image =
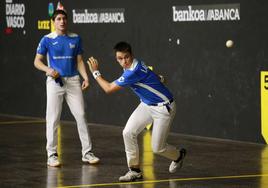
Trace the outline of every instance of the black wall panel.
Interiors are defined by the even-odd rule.
[[[69,30],[78,33],[83,38],[84,54],[84,60],[92,55],[99,59],[101,71],[104,77],[111,81],[119,77],[122,71],[115,61],[112,49],[114,44],[119,41],[126,40],[132,44],[135,56],[142,59],[157,72],[163,74],[176,99],[178,111],[171,131],[187,134],[230,139],[262,143],[260,111],[260,85],[259,75],[261,70],[267,70],[268,64],[268,58],[267,51],[268,47],[267,2],[263,0],[258,1],[240,0],[235,2],[231,1],[210,1],[206,0],[176,1],[156,1],[108,0],[88,1],[84,0],[68,1],[61,1],[69,16]],[[33,63],[36,48],[41,37],[51,31],[49,30],[38,29],[38,21],[49,20],[48,11],[48,4],[52,2],[55,8],[58,1],[51,1],[3,0],[0,6],[0,52],[1,56],[0,67],[0,113],[30,116],[45,117],[46,100],[45,75],[34,68]],[[140,101],[127,89],[111,95],[106,95],[95,82],[90,74],[91,88],[84,93],[86,104],[87,117],[89,122],[117,125],[123,127],[129,116]],[[205,21],[173,22],[172,6],[205,5],[232,4],[240,4],[240,20],[232,21]],[[111,9],[124,9],[125,23],[99,23],[93,24],[88,23],[74,24],[72,10],[82,10],[84,9],[96,10]],[[24,17],[24,27],[7,29],[7,16]],[[24,15],[7,15],[7,4],[23,4],[25,8]],[[66,103],[63,110],[62,119],[73,120]],[[226,48],[225,43],[228,39],[234,40],[233,48]]]

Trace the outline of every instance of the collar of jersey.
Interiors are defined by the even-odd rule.
[[[133,59],[133,61],[130,67],[123,70],[128,70],[133,71],[136,67],[138,64],[138,60],[137,59]]]
[[[66,36],[73,37],[78,36],[74,33],[68,32],[64,35],[58,35],[55,31],[47,35],[51,38],[55,38],[59,36]]]

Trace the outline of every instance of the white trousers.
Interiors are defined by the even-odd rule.
[[[47,99],[46,122],[46,131],[47,143],[46,147],[48,157],[52,154],[57,153],[57,129],[59,125],[62,108],[62,104],[64,97],[76,121],[78,130],[79,137],[82,145],[82,156],[92,149],[92,145],[85,116],[84,105],[84,101],[81,88],[80,79],[78,75],[73,77],[66,77],[62,78],[64,85],[65,86],[61,87],[55,81],[55,80],[50,77],[47,78]]]
[[[175,102],[169,105],[170,113],[166,106],[149,106],[141,102],[132,114],[128,120],[126,125],[123,131],[123,135],[128,166],[128,167],[139,166],[139,148],[138,144],[137,137],[145,127],[149,124],[153,123],[152,138],[151,143],[152,151],[155,153],[172,160],[176,160],[179,156],[179,150],[175,147],[166,143],[167,138],[169,133],[170,127],[176,112],[176,106]]]

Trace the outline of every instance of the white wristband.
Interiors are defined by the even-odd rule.
[[[100,74],[99,70],[96,70],[92,73],[95,80],[98,76],[101,76],[101,72]]]

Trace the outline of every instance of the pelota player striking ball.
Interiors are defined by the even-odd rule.
[[[60,166],[60,161],[58,160],[57,145],[57,134],[62,108],[63,99],[65,98],[68,105],[76,121],[80,140],[82,145],[82,161],[94,164],[99,162],[99,158],[94,156],[92,152],[92,145],[85,117],[84,106],[84,101],[82,93],[82,90],[86,89],[89,85],[88,78],[82,56],[81,38],[76,34],[67,32],[67,13],[63,10],[55,10],[52,16],[53,24],[54,22],[55,31],[43,37],[39,44],[34,62],[35,67],[40,70],[45,72],[48,77],[46,82],[47,90],[46,130],[47,144],[46,146],[48,159],[46,165],[55,167]],[[84,79],[81,86],[80,81],[79,72]],[[44,64],[47,59],[48,65]]]
[[[182,148],[181,150],[176,149],[175,147],[166,143],[167,138],[176,110],[176,105],[171,93],[161,82],[158,76],[145,65],[143,61],[134,58],[132,52],[130,44],[123,42],[119,42],[114,47],[116,59],[124,71],[120,78],[110,83],[103,78],[98,68],[98,62],[94,57],[90,57],[87,62],[94,77],[103,90],[107,93],[111,93],[119,90],[127,86],[128,86],[137,94],[141,101],[141,102],[129,118],[123,132],[123,136],[128,166],[129,170],[125,175],[120,177],[118,181],[132,181],[142,178],[142,173],[140,169],[139,153],[139,149],[137,141],[137,137],[148,124],[153,123],[152,138],[152,148],[153,152],[169,159],[172,161],[169,167],[169,172],[174,173],[178,167],[181,167],[184,158],[186,154],[186,150]]]

